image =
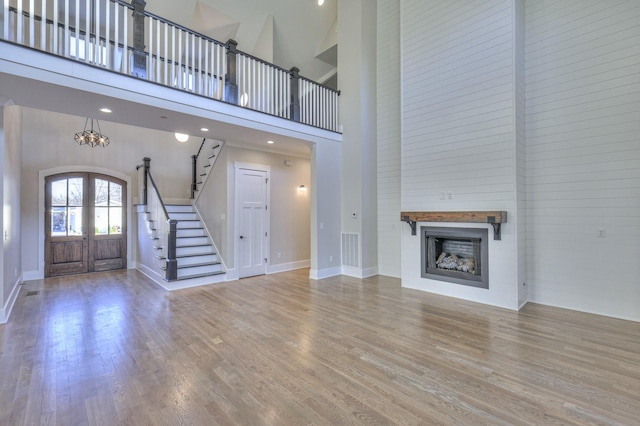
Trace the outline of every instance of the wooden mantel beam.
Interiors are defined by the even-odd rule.
[[[492,224],[494,231],[494,240],[501,240],[501,224],[507,222],[507,211],[459,211],[455,212],[451,211],[421,211],[419,212],[401,212],[401,220],[408,223],[411,227],[412,235],[416,235],[416,222],[447,222],[470,223],[487,223]]]

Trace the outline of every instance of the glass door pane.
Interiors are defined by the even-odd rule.
[[[83,187],[84,179],[80,177],[74,177],[51,182],[51,236],[63,237],[66,236],[77,236],[83,234],[83,199],[84,189]]]

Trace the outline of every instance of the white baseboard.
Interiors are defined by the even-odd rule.
[[[311,269],[309,275],[310,279],[318,280],[331,277],[337,276],[342,274],[342,268],[338,266],[338,267],[322,269],[320,270]]]
[[[133,261],[129,261],[131,262],[128,262],[127,267],[128,270],[132,270],[137,269],[137,262]]]
[[[518,308],[518,310],[521,310],[528,302],[528,300],[525,300]]]
[[[224,273],[219,275],[209,276],[190,279],[167,282],[164,282],[164,288],[170,291],[180,290],[190,288],[198,287],[220,283],[224,283],[226,280]]]
[[[272,274],[290,271],[306,268],[310,267],[310,260],[303,260],[301,261],[292,262],[273,265],[268,265],[267,270],[267,274]]]
[[[364,269],[344,266],[342,268],[342,275],[363,279],[373,276],[378,275],[378,268],[376,267],[368,268]]]
[[[607,312],[596,310],[592,310],[582,309],[562,303],[558,303],[538,300],[534,297],[530,296],[529,303],[533,303],[556,308],[563,309],[590,314],[603,316],[611,318],[619,319],[623,320],[636,322],[640,322],[640,316],[630,316],[624,315],[614,314]]]
[[[37,270],[33,271],[27,271],[23,273],[23,280],[26,281],[36,280],[40,279],[44,279],[44,277],[43,273]]]
[[[166,290],[170,290],[165,286],[166,283],[161,275],[146,266],[142,264],[138,264],[136,269],[156,284],[160,287]]]
[[[0,324],[4,324],[8,322],[11,313],[14,305],[17,299],[19,293],[20,287],[23,281],[22,276],[19,276],[6,303],[0,311]]]
[[[231,269],[226,270],[226,281],[234,281],[239,280],[239,272],[237,269],[233,268]]]

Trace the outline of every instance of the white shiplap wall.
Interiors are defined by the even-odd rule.
[[[402,210],[506,210],[512,219],[516,213],[516,170],[514,54],[514,13],[512,0],[434,1],[401,1],[402,91],[402,187],[401,202]],[[489,240],[490,264],[490,289],[486,290],[419,278],[419,237],[411,236],[407,224],[402,229],[402,279],[405,286],[515,309],[518,305],[517,267],[517,235],[514,221],[503,226],[502,241]]]
[[[377,0],[377,141],[377,159],[378,171],[377,175],[378,195],[377,205],[378,213],[378,268],[381,275],[401,277],[400,258],[401,246],[400,229],[402,225],[400,221],[400,154],[401,150],[400,139],[401,135],[400,122],[400,75],[400,0]]]
[[[529,301],[635,320],[640,320],[640,143],[640,2],[617,0],[583,0],[579,1],[526,1],[526,136],[528,273]],[[606,237],[598,238],[598,230],[604,230]]]
[[[515,88],[514,93],[515,101],[515,127],[516,171],[515,175],[517,196],[516,197],[516,205],[517,216],[514,218],[516,222],[518,270],[517,274],[518,296],[518,306],[522,307],[528,300],[528,287],[526,287],[527,260],[526,251],[526,148],[525,140],[526,126],[526,104],[525,95],[526,91],[525,76],[525,39],[526,35],[525,14],[525,0],[514,0],[514,78]]]

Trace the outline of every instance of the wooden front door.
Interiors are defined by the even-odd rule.
[[[45,273],[46,277],[126,268],[126,183],[119,179],[105,175],[89,173],[66,173],[47,177],[45,195]]]

